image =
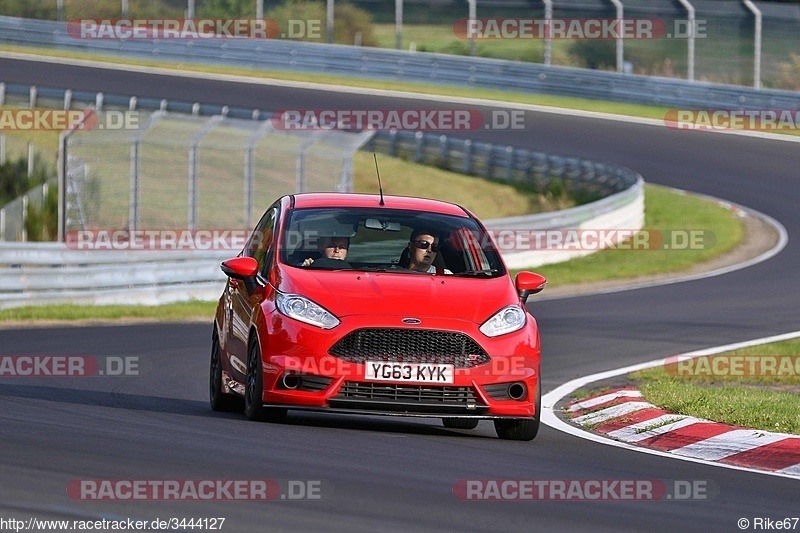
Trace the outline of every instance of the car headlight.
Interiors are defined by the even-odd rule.
[[[484,334],[489,337],[494,337],[519,330],[525,325],[526,319],[525,312],[520,306],[512,305],[502,309],[481,325],[479,329]]]
[[[299,295],[276,292],[276,304],[279,311],[283,314],[294,319],[325,329],[331,329],[335,327],[340,323],[339,319],[322,307],[309,299]]]

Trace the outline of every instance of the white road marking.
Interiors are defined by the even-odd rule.
[[[656,418],[630,425],[626,427],[611,432],[605,433],[610,437],[632,443],[637,442],[675,430],[684,427],[698,423],[707,423],[707,421],[692,417],[682,415],[666,414]]]
[[[768,444],[787,439],[784,435],[749,429],[733,430],[671,451],[675,454],[715,461]]]
[[[589,425],[598,424],[606,421],[623,416],[627,414],[649,408],[655,408],[655,406],[647,402],[627,402],[603,409],[572,419],[573,422],[580,425]]]
[[[626,397],[642,397],[641,392],[637,390],[621,390],[613,393],[606,394],[592,399],[577,402],[569,407],[569,412],[574,412],[579,410],[586,409],[607,403],[619,398]]]
[[[716,462],[694,457],[682,456],[658,450],[637,446],[592,433],[562,420],[554,413],[555,405],[572,392],[593,382],[664,364],[668,359],[658,359],[651,361],[590,375],[572,380],[557,387],[542,397],[542,422],[554,429],[589,441],[647,454],[753,473],[796,479],[800,476],[800,465],[773,472]],[[792,339],[800,337],[800,330],[788,333],[720,346],[716,346],[679,355],[678,357],[699,357],[752,346]]]

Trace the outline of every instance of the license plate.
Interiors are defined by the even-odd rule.
[[[365,379],[377,381],[401,381],[419,383],[453,383],[454,369],[454,365],[415,363],[394,363],[367,361],[365,364]]]

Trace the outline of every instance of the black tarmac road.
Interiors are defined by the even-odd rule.
[[[243,532],[267,530],[614,531],[738,531],[738,518],[780,519],[800,516],[800,481],[714,467],[637,453],[583,440],[544,427],[533,443],[499,441],[486,421],[473,431],[445,430],[438,421],[293,414],[286,424],[249,423],[241,415],[211,413],[206,397],[211,322],[203,324],[0,330],[0,355],[82,355],[138,358],[139,377],[0,378],[0,518],[160,518],[225,517],[222,531]],[[531,303],[542,330],[544,391],[577,377],[690,350],[800,329],[800,280],[796,274],[800,251],[791,238],[800,227],[800,143],[672,130],[660,127],[526,111],[524,131],[470,131],[473,138],[616,162],[640,172],[647,181],[717,196],[765,212],[786,225],[791,242],[777,257],[750,268],[704,280],[603,295]],[[15,82],[271,109],[308,108],[372,109],[446,107],[428,102],[126,72],[0,58],[0,81]],[[241,479],[322,480],[321,500],[256,502],[84,501],[67,494],[68,483],[83,479]],[[708,500],[463,502],[452,493],[459,480],[507,478],[549,480],[699,480],[709,485]],[[490,112],[500,105],[476,108]]]

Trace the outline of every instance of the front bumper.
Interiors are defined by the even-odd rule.
[[[261,339],[264,392],[263,403],[269,406],[321,411],[402,416],[493,418],[528,418],[535,417],[539,366],[539,350],[535,324],[531,320],[522,330],[495,338],[485,337],[474,323],[449,319],[424,318],[425,330],[463,333],[479,344],[490,358],[489,362],[466,368],[455,368],[452,383],[435,384],[390,380],[375,381],[366,378],[366,364],[342,360],[329,354],[330,347],[354,330],[369,328],[397,328],[401,317],[359,316],[344,317],[341,324],[333,330],[324,331],[275,313],[267,319],[271,331]],[[517,386],[514,399],[504,392],[513,384]],[[292,385],[301,385],[288,388],[284,379],[291,375]],[[376,355],[369,359],[380,361],[382,356]],[[398,361],[395,356],[386,360]]]

